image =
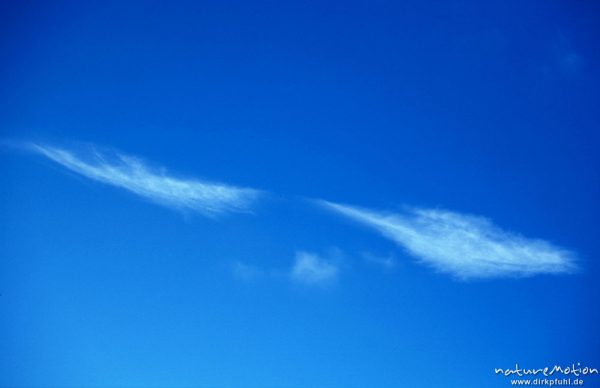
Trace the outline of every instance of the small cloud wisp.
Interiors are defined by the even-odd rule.
[[[40,154],[74,172],[93,180],[125,189],[147,199],[168,207],[197,212],[207,216],[213,216],[233,212],[249,212],[252,205],[259,195],[260,191],[247,188],[241,188],[223,184],[206,182],[202,180],[177,178],[167,174],[165,170],[153,168],[138,158],[114,152],[108,153],[102,153],[94,149],[82,156],[65,149],[36,144],[30,144],[28,149]]]
[[[502,230],[486,218],[435,209],[410,209],[406,214],[386,213],[319,200],[320,205],[372,228],[402,247],[422,262],[441,272],[447,273],[461,279],[501,277],[519,277],[546,274],[568,273],[576,270],[574,253],[543,240],[526,238],[516,234]]]
[[[339,269],[337,265],[331,261],[321,257],[316,254],[305,252],[297,252],[295,262],[291,270],[290,275],[294,281],[307,285],[317,285],[324,286],[333,283],[337,278],[339,273]]]

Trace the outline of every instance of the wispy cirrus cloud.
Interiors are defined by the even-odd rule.
[[[399,213],[389,213],[323,201],[317,201],[321,206],[359,222],[372,228],[399,245],[422,262],[438,270],[462,279],[510,276],[529,276],[539,274],[552,274],[573,272],[577,269],[575,253],[543,240],[526,238],[512,232],[502,230],[486,218],[437,209],[412,209]],[[70,149],[30,143],[27,148],[84,177],[127,190],[162,205],[181,210],[192,211],[211,216],[234,212],[250,212],[263,191],[196,179],[180,178],[167,173],[165,169],[153,167],[139,158],[112,151],[102,152],[93,147]],[[332,283],[337,279],[340,271],[339,262],[311,253],[297,251],[293,267],[282,272],[268,271],[269,274],[283,273],[288,279],[307,285],[323,285]],[[239,277],[255,279],[264,273],[262,269],[238,263],[235,271]],[[382,258],[369,255],[363,259],[392,269],[397,264],[393,258]]]
[[[253,263],[239,261],[235,261],[231,267],[233,275],[239,279],[248,282],[252,282],[266,280],[278,280],[291,281],[294,283],[309,287],[321,287],[333,285],[337,281],[340,271],[340,260],[342,255],[339,250],[333,249],[327,257],[316,253],[301,251],[296,251],[293,263],[288,267],[281,267],[277,268],[269,267],[263,267]]]
[[[101,152],[94,148],[76,151],[39,144],[28,144],[28,149],[42,155],[66,168],[87,178],[124,189],[157,203],[168,207],[196,212],[209,216],[213,216],[233,212],[248,212],[261,193],[257,190],[216,183],[212,183],[196,179],[184,179],[169,175],[164,168],[154,168],[139,158],[115,152]]]
[[[331,284],[338,278],[339,268],[337,264],[333,261],[325,258],[313,253],[305,252],[297,252],[294,264],[291,269],[290,276],[295,281],[307,285],[317,285],[322,286]]]
[[[401,246],[422,262],[440,271],[462,279],[498,277],[505,276],[529,276],[539,274],[552,274],[573,272],[576,268],[574,253],[543,240],[526,238],[514,233],[505,231],[496,226],[488,219],[449,211],[434,209],[412,209],[403,214],[395,213],[387,213],[324,201],[319,201],[320,205],[372,228]]]

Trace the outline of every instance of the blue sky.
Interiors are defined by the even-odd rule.
[[[0,11],[0,172],[0,386],[191,386],[224,387],[508,386],[508,379],[494,374],[492,369],[520,364],[534,368],[571,363],[600,367],[600,334],[598,330],[600,176],[598,10],[593,4],[562,2],[285,2],[26,2],[2,3]],[[598,384],[598,376],[589,376],[585,385]]]

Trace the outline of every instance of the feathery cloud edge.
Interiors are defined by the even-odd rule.
[[[259,190],[238,187],[217,183],[211,183],[195,179],[182,179],[167,174],[165,170],[151,167],[139,158],[115,152],[105,153],[93,149],[80,156],[74,152],[66,149],[37,144],[28,144],[28,149],[42,155],[68,169],[90,179],[114,186],[122,188],[162,205],[181,210],[189,210],[209,216],[213,216],[233,212],[249,212],[252,205],[261,194]]]
[[[576,255],[572,252],[543,240],[526,238],[514,233],[502,230],[486,218],[435,209],[413,209],[403,214],[382,212],[320,200],[316,202],[321,206],[370,227],[400,246],[421,262],[428,265],[441,272],[447,273],[461,279],[504,277],[519,277],[545,274],[571,273],[576,270]]]

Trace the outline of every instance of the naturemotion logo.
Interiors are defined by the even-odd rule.
[[[496,375],[510,376],[515,377],[524,377],[537,376],[533,380],[528,378],[511,380],[511,385],[544,385],[548,386],[561,385],[583,385],[583,380],[579,378],[580,376],[597,375],[599,372],[597,368],[583,366],[579,362],[567,366],[559,365],[555,365],[551,367],[546,367],[533,369],[520,367],[517,362],[514,368],[495,368],[494,371]],[[548,379],[544,377],[556,377],[553,379]],[[544,378],[537,377],[542,375]]]

